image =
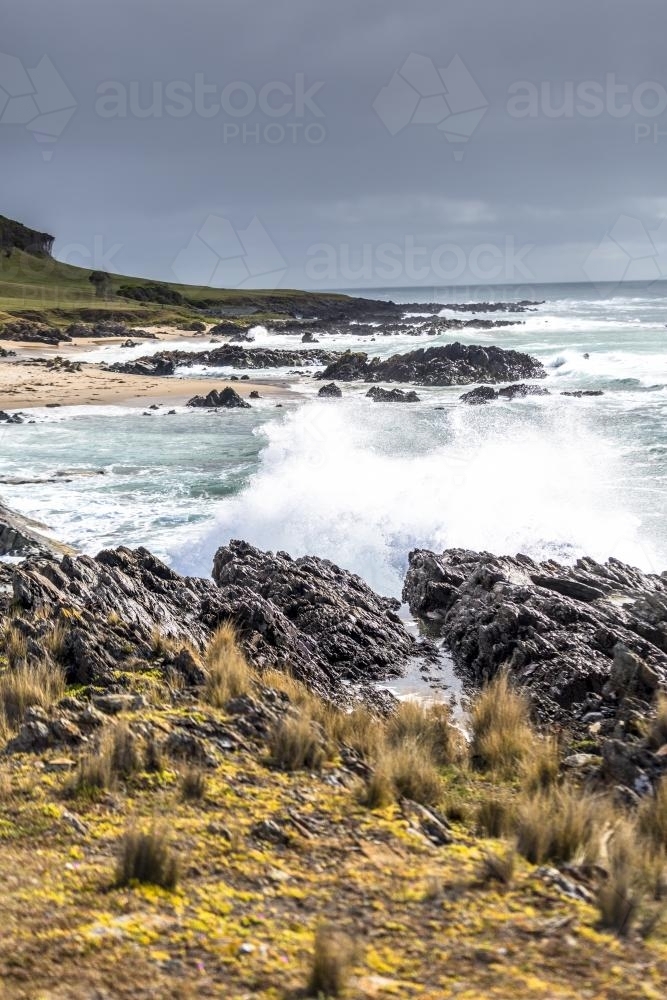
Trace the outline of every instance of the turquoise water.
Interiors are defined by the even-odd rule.
[[[380,356],[453,339],[511,347],[535,354],[547,365],[549,396],[471,408],[457,402],[462,389],[418,389],[422,404],[382,406],[364,398],[365,386],[347,386],[342,401],[316,400],[317,383],[306,376],[299,380],[299,396],[287,397],[280,411],[268,399],[252,410],[213,415],[180,410],[176,416],[143,417],[140,411],[117,408],[70,408],[38,412],[37,423],[1,430],[2,475],[45,477],[64,467],[104,469],[106,475],[35,486],[0,486],[8,503],[49,523],[59,535],[91,552],[109,544],[146,544],[182,570],[208,574],[214,549],[232,537],[244,537],[262,547],[327,556],[358,572],[381,591],[398,593],[410,548],[460,545],[570,560],[584,553],[601,559],[613,554],[650,570],[667,569],[666,489],[667,485],[667,286],[605,288],[576,285],[523,289],[520,297],[549,300],[536,311],[521,315],[522,326],[436,338],[414,336],[321,338],[333,346],[360,347]],[[400,301],[433,300],[433,289],[368,290]],[[258,326],[255,343],[295,347],[300,341]],[[560,396],[561,390],[601,388],[605,396],[578,400]],[[508,297],[504,294],[451,294],[450,301]],[[119,348],[103,348],[94,358],[114,360]],[[426,317],[411,316],[416,333]]]

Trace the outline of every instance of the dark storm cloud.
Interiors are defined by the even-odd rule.
[[[633,277],[666,261],[664,170],[667,141],[667,60],[663,57],[667,10],[663,1],[565,0],[559,3],[417,0],[249,2],[245,0],[117,0],[112,5],[86,0],[25,0],[5,14],[0,63],[0,134],[4,167],[1,211],[58,234],[57,252],[73,262],[160,277],[231,283],[331,286],[565,279],[585,281],[592,266]]]

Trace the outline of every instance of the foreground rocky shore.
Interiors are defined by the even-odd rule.
[[[216,552],[211,579],[182,577],[143,549],[103,551],[95,558],[58,553],[56,545],[23,523],[16,554],[36,553],[14,567],[0,565],[0,608],[23,631],[33,656],[44,655],[43,639],[67,608],[74,615],[60,650],[70,683],[116,687],[119,672],[151,670],[151,649],[156,628],[170,638],[202,649],[220,622],[232,621],[245,653],[259,669],[286,669],[323,699],[342,705],[361,698],[383,713],[391,702],[375,685],[402,675],[408,666],[437,661],[439,642],[451,653],[469,692],[478,689],[502,671],[529,694],[535,719],[545,726],[556,724],[574,738],[588,740],[599,756],[598,777],[627,785],[633,793],[651,786],[667,758],[649,753],[642,742],[643,723],[658,692],[667,689],[667,574],[645,574],[612,558],[604,565],[585,558],[570,566],[454,549],[438,554],[421,549],[411,552],[402,597],[428,637],[417,641],[398,615],[399,602],[376,595],[360,578],[324,559],[311,556],[294,560],[284,553],[263,552],[242,541],[233,541]],[[180,655],[169,666],[190,685],[202,682],[190,656]],[[37,629],[21,616],[40,614]]]
[[[399,616],[399,602],[376,595],[360,578],[325,559],[264,552],[238,539],[217,549],[210,579],[182,577],[144,549],[103,550],[96,558],[47,551],[24,523],[22,548],[35,548],[17,565],[0,564],[0,830],[4,843],[2,979],[10,998],[57,992],[65,999],[99,994],[145,1000],[153,996],[334,997],[448,996],[464,982],[469,996],[579,998],[581,985],[608,999],[657,995],[667,973],[662,899],[667,878],[667,708],[667,574],[644,574],[617,561],[581,560],[573,567],[461,550],[411,552],[403,597],[429,637],[418,639]],[[443,640],[468,687],[464,737],[445,704],[399,703],[380,686],[416,664],[435,664]]]

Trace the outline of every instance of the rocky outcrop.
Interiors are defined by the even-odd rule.
[[[49,234],[37,231],[4,216],[0,216],[0,252],[9,253],[16,249],[37,257],[50,257],[55,238]]]
[[[280,367],[300,367],[318,364],[327,364],[339,356],[337,353],[318,349],[308,350],[287,350],[263,348],[246,348],[229,343],[222,346],[199,352],[189,352],[176,350],[163,352],[128,362],[119,362],[109,366],[109,370],[129,374],[172,375],[177,366],[183,368],[202,365],[208,367],[228,367],[240,369],[258,369]]]
[[[243,399],[232,387],[227,387],[221,390],[212,390],[205,396],[195,396],[188,401],[187,406],[199,408],[250,408],[250,404]]]
[[[124,672],[157,669],[179,674],[187,683],[201,683],[202,673],[188,648],[188,642],[202,649],[218,624],[231,619],[251,662],[260,669],[270,666],[288,669],[329,700],[344,701],[349,694],[347,682],[362,684],[398,674],[409,656],[431,653],[431,647],[417,643],[400,621],[397,601],[377,596],[361,579],[326,560],[310,557],[294,560],[284,553],[263,552],[243,542],[233,541],[215,554],[214,579],[182,577],[144,549],[103,550],[96,558],[31,559],[14,567],[0,567],[12,583],[14,624],[26,635],[30,657],[42,657],[44,639],[56,621],[68,623],[60,657],[70,682],[100,685],[112,691],[122,690]],[[9,597],[4,611],[9,614]]]
[[[342,390],[335,383],[331,382],[320,387],[317,395],[321,398],[338,398],[342,397]]]
[[[504,557],[453,548],[438,555],[424,549],[411,552],[402,595],[414,615],[429,622],[446,640],[463,675],[477,685],[490,678],[501,668],[507,668],[512,678],[530,690],[538,713],[544,720],[555,719],[567,722],[594,712],[615,715],[620,697],[629,695],[650,701],[657,687],[667,687],[667,575],[645,574],[612,558],[603,565],[585,557],[570,568],[552,561],[537,563],[523,555]],[[633,680],[619,680],[619,651],[626,650],[631,659]]]
[[[370,358],[364,353],[347,352],[330,364],[317,377],[323,380],[412,383],[429,386],[446,386],[476,382],[501,382],[524,378],[541,378],[547,375],[541,363],[528,355],[495,347],[455,344],[419,349],[405,354],[395,355],[387,359]]]
[[[73,553],[73,549],[48,537],[43,532],[47,530],[45,525],[16,513],[10,510],[0,503],[0,556],[26,557],[30,555],[53,556],[61,557],[64,553]]]
[[[293,559],[284,552],[265,553],[242,541],[232,541],[230,545],[219,549],[214,557],[213,578],[225,593],[233,594],[238,587],[255,595],[240,623],[243,633],[253,632],[262,637],[265,643],[282,645],[286,636],[302,669],[308,671],[309,662],[318,667],[333,685],[346,681],[365,682],[398,674],[407,657],[416,653],[418,648],[398,616],[399,601],[376,595],[360,577],[342,569],[328,560],[310,556]],[[273,609],[267,619],[267,607]]]
[[[406,392],[399,389],[388,390],[375,385],[365,395],[377,402],[405,402],[409,403],[420,402],[420,398],[414,390]]]
[[[525,398],[531,396],[541,396],[550,395],[549,390],[542,386],[523,383],[515,383],[496,391],[489,386],[480,386],[462,395],[459,401],[474,405],[484,404],[499,399]]]

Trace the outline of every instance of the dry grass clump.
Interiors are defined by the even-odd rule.
[[[62,660],[64,655],[65,644],[68,632],[67,626],[65,622],[59,620],[53,627],[41,640],[44,647],[53,661],[58,662]]]
[[[286,715],[270,732],[268,740],[270,762],[273,766],[289,772],[303,769],[316,771],[321,768],[328,755],[328,749],[325,735],[321,727],[305,712],[300,715]]]
[[[637,817],[639,832],[648,844],[657,850],[667,851],[667,781],[663,778],[658,785],[653,795],[645,798],[639,808]]]
[[[540,864],[548,860],[558,864],[578,859],[593,863],[598,859],[602,831],[610,812],[605,801],[568,786],[527,796],[518,804],[517,834],[517,850],[531,863]]]
[[[122,887],[136,882],[155,885],[169,890],[174,889],[178,881],[178,866],[177,859],[171,848],[163,831],[154,827],[147,831],[140,831],[133,828],[127,831],[121,839],[118,856],[116,878],[116,885]]]
[[[420,743],[412,739],[397,746],[385,745],[377,757],[373,770],[360,792],[359,797],[360,802],[370,808],[380,808],[389,804],[398,797],[404,797],[420,804],[431,806],[439,804],[443,795],[443,785],[437,768]]]
[[[21,721],[28,707],[35,706],[46,708],[63,697],[65,690],[65,678],[62,669],[45,663],[31,664],[22,661],[18,666],[8,668],[0,674],[0,722],[8,730],[14,729]]]
[[[503,853],[487,852],[483,855],[480,873],[480,877],[484,882],[495,881],[507,886],[511,884],[514,876],[516,860],[516,853],[514,847],[508,847]]]
[[[386,724],[386,736],[390,746],[398,746],[410,742],[421,748],[428,759],[439,765],[448,765],[462,760],[465,752],[465,745],[461,732],[452,725],[450,707],[441,703],[426,704],[413,700],[403,700]]]
[[[495,771],[505,775],[511,775],[532,750],[535,738],[529,719],[529,707],[527,697],[511,687],[506,672],[501,672],[482,690],[473,702],[470,714],[472,737],[470,750],[473,763],[480,768]]]
[[[327,997],[335,998],[343,996],[347,989],[354,960],[354,947],[349,937],[329,925],[320,924],[316,930],[311,967],[307,988],[307,995],[311,997]]]
[[[521,770],[522,784],[530,792],[545,790],[556,784],[559,776],[560,766],[560,750],[558,742],[553,736],[536,737],[530,748],[529,756],[523,760]]]
[[[111,763],[111,757],[109,753],[85,754],[79,760],[77,768],[73,776],[67,783],[64,790],[66,796],[72,797],[93,799],[102,792],[112,788],[114,778]]]
[[[517,802],[507,794],[498,793],[486,795],[478,803],[476,813],[476,825],[480,831],[490,837],[498,839],[509,836],[515,831],[517,823]]]
[[[201,801],[205,797],[207,786],[207,781],[205,773],[199,767],[190,766],[184,772],[181,778],[180,787],[181,798],[185,801]]]
[[[376,759],[384,742],[385,734],[384,723],[365,704],[355,706],[350,712],[332,710],[325,719],[324,723],[328,734],[333,741],[350,748],[358,753],[364,760],[371,762]]]
[[[96,753],[86,754],[80,758],[76,771],[65,787],[65,794],[74,797],[93,798],[102,792],[116,787],[120,779],[126,780],[144,769],[149,770],[162,770],[163,763],[161,753],[155,741],[150,739],[144,748],[125,722],[120,722],[110,731],[105,732]]]
[[[641,891],[639,886],[644,865],[635,827],[626,820],[616,825],[607,845],[607,877],[597,890],[596,899],[602,927],[613,930],[618,936],[623,937],[628,935],[637,917],[641,899]]]
[[[27,638],[17,627],[7,623],[3,630],[2,637],[1,647],[7,660],[8,665],[12,670],[26,664],[27,658]]]
[[[238,644],[235,630],[232,622],[224,622],[215,632],[207,648],[205,656],[206,682],[204,692],[204,700],[213,707],[224,708],[231,699],[247,693],[251,687],[253,679],[253,673],[243,653]]]
[[[667,743],[667,696],[663,693],[659,693],[655,702],[655,711],[650,723],[647,738],[649,749],[656,750]]]

